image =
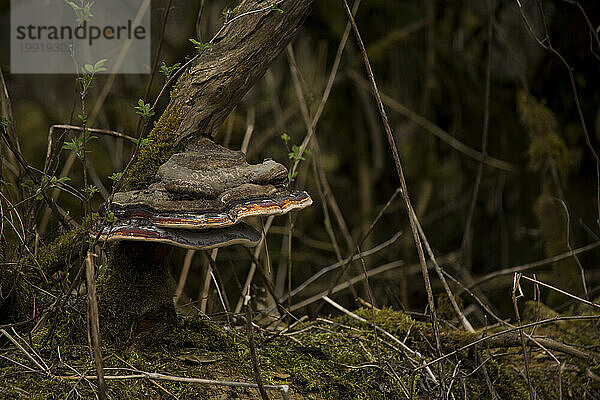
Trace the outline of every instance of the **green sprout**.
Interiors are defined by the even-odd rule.
[[[137,110],[136,113],[141,116],[145,119],[147,119],[151,117],[155,114],[150,103],[145,103],[142,99],[138,99],[138,106],[133,107]]]
[[[141,149],[145,147],[149,144],[153,142],[153,140],[148,138],[143,138],[140,140],[135,140],[136,145],[138,142]]]
[[[68,177],[57,178],[55,175],[49,178],[45,174],[42,178],[40,186],[38,185],[31,180],[27,180],[20,185],[34,194],[37,200],[42,200],[44,196],[43,195],[47,189],[51,187],[55,187],[70,180],[70,178]]]
[[[239,10],[239,6],[236,7],[230,10],[229,8],[223,11],[222,13],[225,19],[225,23],[226,22],[230,21],[231,18],[236,16],[238,14]]]
[[[89,185],[88,188],[85,188],[85,192],[91,200],[91,197],[92,199],[94,195],[99,192],[99,190],[96,186],[92,185]]]
[[[82,74],[80,78],[82,85],[83,92],[87,92],[91,85],[96,74],[96,73],[106,71],[108,70],[104,66],[105,62],[106,64],[107,59],[101,59],[93,65],[89,64],[85,64],[85,65],[81,67],[82,71]]]
[[[288,153],[289,159],[296,161],[301,160],[299,161],[304,161],[305,159],[300,153],[300,147],[296,145],[293,145],[292,147],[292,151]]]
[[[160,67],[160,73],[164,75],[166,80],[169,80],[173,73],[179,69],[181,65],[180,63],[177,63],[171,66],[169,66],[164,62],[163,61]]]
[[[123,174],[122,172],[116,172],[107,178],[113,181],[115,183],[120,180]]]
[[[189,39],[189,40],[195,47],[199,55],[200,55],[209,48],[210,48],[211,44],[209,43],[203,43],[194,39]]]
[[[309,157],[311,152],[306,148],[301,155],[301,150],[300,146],[294,144],[290,149],[289,145],[291,141],[291,137],[288,134],[284,133],[280,136],[284,144],[288,151],[288,158],[294,162],[294,163],[306,160],[304,156]],[[296,172],[292,173],[291,170],[288,173],[288,182],[290,183],[294,181],[298,173]]]
[[[64,0],[66,3],[72,7],[76,15],[76,20],[81,26],[85,22],[89,21],[93,15],[91,12],[91,7],[94,2],[92,2],[81,0],[79,5],[72,1]]]
[[[112,225],[115,223],[116,223],[117,219],[114,213],[112,212],[108,212],[110,213],[105,214],[103,218],[105,222]]]
[[[69,150],[75,153],[78,158],[83,159],[84,155],[84,144],[98,137],[92,135],[88,130],[85,130],[84,135],[81,136],[63,144],[63,149]]]
[[[272,3],[270,7],[272,11],[273,10],[278,12],[281,13],[285,12],[278,6],[278,3]]]

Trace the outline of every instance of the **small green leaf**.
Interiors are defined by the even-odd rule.
[[[292,145],[292,150],[289,154],[289,159],[291,159],[295,161],[299,160],[302,161],[306,159],[304,157],[300,155],[300,147],[296,145]]]
[[[102,59],[98,61],[97,61],[94,66],[93,69],[98,72],[99,68],[103,67],[107,60],[108,59]]]
[[[117,220],[117,219],[113,212],[108,212],[110,213],[105,214],[104,219],[107,223],[112,224],[114,224]]]
[[[285,12],[280,8],[279,7],[277,3],[272,3],[271,6],[271,10],[277,11],[277,12],[281,13]]]
[[[123,174],[122,172],[116,172],[107,178],[109,179],[116,183],[116,182],[120,180]]]
[[[144,118],[147,119],[154,115],[155,114],[151,107],[151,104],[147,103],[145,103],[142,99],[138,99],[138,106],[133,107],[137,110],[136,113],[140,115]]]
[[[99,192],[99,190],[96,186],[92,185],[89,185],[89,187],[84,189],[87,195],[88,193],[88,197],[91,199],[94,195],[94,194]]]
[[[10,126],[10,122],[6,117],[2,116],[0,116],[0,126],[1,126],[6,129]]]
[[[210,47],[210,43],[203,43],[194,39],[189,39],[189,41],[195,45],[195,47],[199,54],[201,54],[207,49]]]
[[[171,66],[169,66],[164,62],[163,61],[160,67],[160,73],[164,75],[167,80],[171,77],[172,74],[180,68],[181,64],[177,63]]]

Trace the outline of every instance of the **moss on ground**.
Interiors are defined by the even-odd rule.
[[[274,336],[268,332],[256,333],[258,359],[265,384],[290,384],[291,399],[402,399],[413,393],[413,398],[423,399],[436,398],[439,394],[431,380],[424,375],[413,373],[417,364],[395,346],[393,342],[379,334],[377,340],[371,328],[345,316],[298,325],[288,332]],[[109,345],[104,348],[106,375],[130,375],[136,370],[186,377],[245,382],[254,382],[245,328],[227,326],[199,317],[182,318],[173,331],[164,334],[152,347],[138,348],[125,352]],[[504,349],[485,349],[477,355],[473,350],[467,350],[451,358],[452,364],[446,362],[443,368],[447,389],[452,379],[455,364],[459,361],[464,374],[454,380],[451,390],[456,398],[483,399],[491,398],[479,360],[485,360],[486,371],[493,386],[502,399],[529,399],[528,387],[524,374],[523,358],[518,348]],[[61,399],[76,392],[83,398],[95,398],[87,380],[68,380],[27,371],[16,363],[33,367],[30,361],[17,350],[3,351],[0,365],[0,398]],[[162,398],[198,399],[233,398],[260,399],[256,389],[230,388],[165,381],[138,379],[108,381],[110,392],[118,399]],[[376,313],[376,323],[430,360],[436,356],[430,324],[413,320],[401,312],[385,309]],[[599,367],[561,354],[555,354],[562,360],[561,382],[564,399],[598,398],[600,386],[586,375],[586,369],[598,372]],[[39,353],[56,376],[74,375],[72,368],[90,375],[95,373],[85,340],[77,344],[65,344],[59,348],[38,349]],[[530,357],[532,384],[542,399],[558,399],[558,368],[554,361],[533,347]],[[453,330],[442,330],[443,352],[449,352],[473,340],[476,335]],[[538,327],[537,334],[551,334],[556,327]],[[355,312],[369,321],[370,311],[362,309]],[[281,398],[279,393],[270,391],[271,399]],[[439,370],[433,365],[432,369],[437,376]]]
[[[39,286],[45,289],[54,284],[54,289],[58,289],[68,281],[67,277],[72,266],[79,266],[83,256],[87,250],[89,234],[90,221],[95,221],[98,215],[94,215],[79,226],[59,236],[49,243],[39,249],[39,254],[37,258],[27,256],[21,264],[14,264],[8,263],[0,268],[0,325],[29,319],[34,305],[39,308],[54,300],[46,292],[38,290]]]

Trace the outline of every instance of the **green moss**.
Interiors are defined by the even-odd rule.
[[[65,281],[65,276],[73,265],[78,265],[87,248],[87,242],[90,223],[88,218],[80,227],[71,230],[59,236],[48,244],[40,248],[38,256],[34,262],[33,257],[29,257],[23,265],[14,266],[10,264],[0,269],[0,324],[12,322],[29,318],[35,299],[37,307],[43,306],[48,299],[46,293],[38,290],[32,290],[34,286],[47,288],[48,282]]]
[[[41,248],[38,260],[41,266],[47,273],[51,275],[58,271],[63,270],[71,265],[82,256],[85,247],[87,247],[87,240],[89,237],[89,223],[84,223],[77,228],[73,229],[58,237],[49,244]]]
[[[159,166],[167,161],[169,157],[182,147],[182,144],[175,146],[176,141],[179,137],[179,129],[183,116],[176,107],[170,105],[162,115],[149,135],[150,142],[145,147],[141,149],[136,160],[129,170],[124,179],[122,190],[127,190],[144,189],[154,181]]]
[[[393,348],[391,342],[380,335],[377,341],[371,327],[345,316],[331,318],[331,323],[316,321],[298,325],[293,331],[273,337],[256,332],[257,357],[265,384],[290,384],[292,399],[384,399],[406,398],[404,391],[414,386],[413,398],[425,399],[438,397],[435,388],[411,375],[415,366],[405,354]],[[114,368],[131,368],[183,377],[248,382],[254,381],[245,328],[224,326],[200,317],[182,319],[172,331],[161,336],[153,346],[136,348],[124,353],[112,345],[105,346],[107,375],[125,375],[131,372]],[[260,399],[255,389],[228,388],[163,381],[158,381],[163,389],[144,379],[107,382],[113,396],[120,399],[166,398],[165,389],[179,398],[209,399],[218,398]],[[0,381],[5,382],[1,393],[28,399],[63,398],[75,385],[83,399],[92,399],[94,395],[86,383],[30,375],[13,363],[0,358]],[[523,356],[517,352],[504,349],[484,349],[481,355],[494,390],[504,399],[525,400],[529,398],[527,383],[523,377]],[[406,344],[422,352],[425,360],[430,360],[437,354],[431,345],[431,324],[415,321],[401,312],[385,309],[376,313],[376,324],[402,340],[407,337]],[[452,390],[455,398],[463,398],[463,390],[473,399],[489,399],[490,393],[473,352],[465,352],[452,358],[453,364],[446,363],[444,369],[446,379],[451,379],[455,362],[461,362],[465,387],[455,381]],[[556,363],[533,347],[530,359],[532,382],[541,399],[557,399],[558,377]],[[563,398],[593,398],[599,392],[596,384],[590,384],[582,371],[589,367],[570,357],[562,376]],[[79,371],[94,371],[84,338],[81,342],[60,346],[63,361]],[[442,329],[442,341],[446,353],[473,340],[475,335],[454,330]],[[72,371],[59,362],[57,348],[40,351],[47,363],[55,365],[54,375],[72,375]],[[5,354],[14,360],[28,365],[29,360],[15,349]],[[557,327],[540,326],[536,334],[551,335]],[[367,319],[370,310],[360,309],[355,312]],[[591,365],[593,372],[599,367]],[[272,398],[278,398],[273,391]]]
[[[174,324],[175,312],[172,298],[174,291],[174,282],[168,271],[168,263],[172,249],[172,246],[142,242],[118,242],[110,247],[108,266],[99,266],[98,291],[98,298],[101,320],[101,327],[107,340],[112,343],[123,345],[135,344],[143,345],[154,340],[157,336],[169,331]]]
[[[514,368],[506,364],[502,364],[497,360],[491,357],[486,363],[486,368],[491,382],[494,382],[494,388],[498,394],[502,399],[525,400],[529,400],[529,392],[526,383]],[[489,398],[489,392],[486,385],[486,393],[480,398],[485,399]],[[480,385],[484,386],[483,381]]]
[[[528,301],[524,303],[523,308],[521,314],[524,322],[530,322],[553,318],[560,315],[555,311],[551,308],[544,304],[540,302],[534,301]]]

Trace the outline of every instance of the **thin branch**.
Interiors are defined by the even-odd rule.
[[[541,260],[509,268],[499,270],[485,275],[469,285],[468,288],[471,289],[491,280],[501,276],[511,275],[517,272],[522,272],[544,266],[579,254],[587,252],[600,246],[600,241],[595,242],[574,250]]]
[[[346,0],[342,0],[347,17],[351,23],[355,37],[363,57],[364,64],[370,81],[373,93],[376,99],[396,168],[401,187],[401,194],[405,204],[420,263],[433,325],[436,344],[439,353],[441,354],[441,347],[435,303],[427,269],[427,265],[417,226],[418,222],[409,198],[407,186],[397,147],[395,141],[381,97],[374,76],[366,50],[356,23]],[[444,390],[442,389],[442,393],[445,394]],[[443,378],[441,383],[443,387]]]

